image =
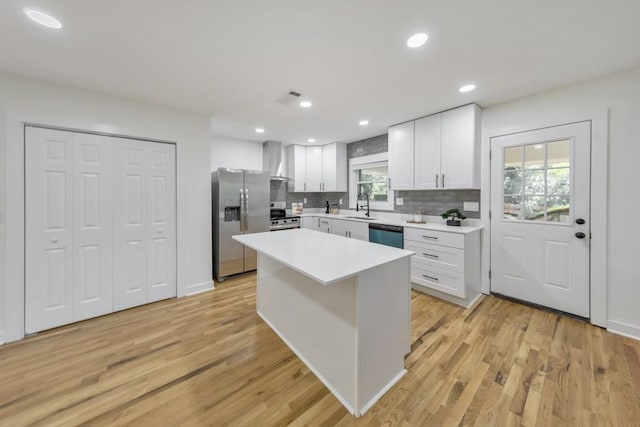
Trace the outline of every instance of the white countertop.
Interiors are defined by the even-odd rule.
[[[405,220],[382,218],[376,218],[376,212],[372,212],[371,215],[376,220],[364,220],[348,217],[352,215],[316,213],[311,213],[300,215],[303,217],[319,217],[353,221],[371,223],[394,225],[412,228],[448,232],[462,234],[466,234],[480,230],[484,227],[480,226],[471,226],[467,225],[459,226],[448,226],[443,223],[428,222],[424,224],[420,224],[410,223]]]
[[[411,256],[413,252],[396,248],[306,229],[293,229],[284,231],[258,233],[233,236],[233,239],[267,256],[272,258],[294,270],[325,285],[329,285],[380,265]]]

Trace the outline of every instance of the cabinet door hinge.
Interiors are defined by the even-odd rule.
[[[490,161],[492,158],[492,150],[490,150],[489,155]]]
[[[492,216],[492,212],[490,209],[489,211],[489,218],[490,220]]]
[[[491,279],[491,271],[490,269],[488,273],[489,279]]]

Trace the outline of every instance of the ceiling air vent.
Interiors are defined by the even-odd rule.
[[[284,105],[290,105],[295,101],[302,95],[294,90],[290,90],[290,91],[282,95],[276,99],[276,102],[281,104]]]

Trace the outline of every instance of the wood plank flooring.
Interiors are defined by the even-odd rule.
[[[407,375],[362,418],[353,418],[320,382],[255,314],[255,274],[220,283],[215,291],[191,297],[165,301],[46,332],[0,348],[0,426],[47,425],[221,426],[225,425],[430,426],[500,426],[505,425],[574,426],[640,426],[640,343],[576,320],[493,297],[485,297],[474,310],[466,310],[416,292],[412,294],[412,351],[406,358]]]

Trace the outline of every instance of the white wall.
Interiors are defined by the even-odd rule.
[[[0,226],[0,269],[0,302],[0,342],[18,339],[23,335],[24,237],[23,122],[74,129],[177,142],[178,250],[178,296],[212,287],[211,205],[210,198],[210,117],[203,115],[23,78],[0,73],[0,188],[0,216],[3,220]]]
[[[262,143],[253,141],[232,138],[213,134],[212,138],[211,149],[211,172],[215,171],[220,167],[239,169],[263,170],[263,152]]]
[[[483,150],[487,149],[487,137],[499,134],[503,131],[527,130],[534,126],[544,126],[559,124],[568,119],[589,119],[590,112],[609,112],[608,161],[608,233],[607,244],[608,250],[607,281],[608,285],[607,324],[609,329],[640,338],[640,271],[638,264],[637,216],[640,211],[640,192],[637,187],[640,180],[638,164],[640,160],[640,68],[585,82],[518,100],[483,109]],[[487,202],[488,192],[483,191],[483,205],[487,206]],[[598,141],[607,141],[606,134]]]

